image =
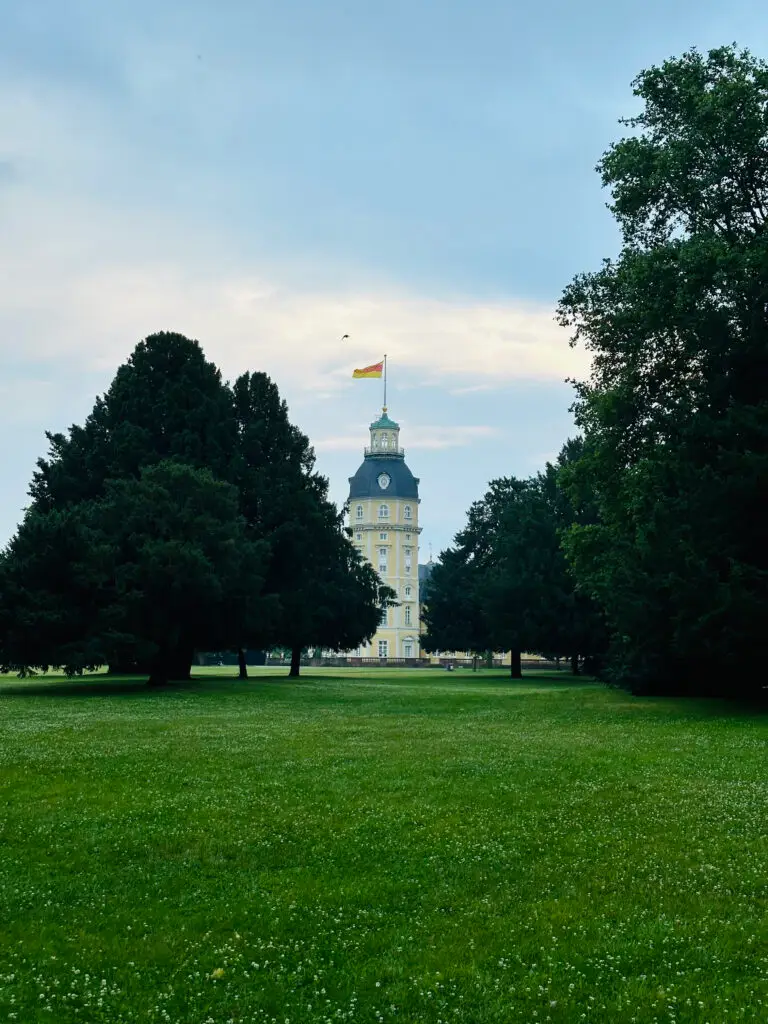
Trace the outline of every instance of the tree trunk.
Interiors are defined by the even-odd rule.
[[[238,659],[239,673],[238,678],[241,680],[248,679],[248,674],[245,650],[242,648],[238,648]]]
[[[289,678],[297,678],[300,674],[300,666],[301,652],[302,648],[299,646],[294,646],[291,650],[291,660],[289,674]]]
[[[571,667],[571,671],[574,676],[580,675],[579,666],[579,658],[578,654],[572,654],[570,660]]]
[[[472,664],[472,668],[473,672],[477,672],[477,662],[478,660],[477,655],[473,655]]]
[[[171,650],[161,649],[153,661],[148,680],[148,685],[152,687],[164,686],[173,681],[189,681],[194,651],[192,647],[187,645],[180,645]]]
[[[510,653],[511,660],[510,667],[510,675],[512,679],[522,679],[521,654],[520,650],[512,650]]]

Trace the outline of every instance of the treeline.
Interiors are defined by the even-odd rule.
[[[532,480],[501,479],[469,511],[467,526],[441,560],[428,589],[428,644],[440,648],[455,634],[468,649],[509,648],[582,656],[610,682],[644,693],[760,694],[768,658],[768,175],[768,65],[727,46],[702,55],[694,50],[642,73],[633,83],[643,111],[624,122],[632,133],[611,147],[598,165],[623,242],[618,258],[574,279],[559,304],[559,320],[593,356],[590,379],[576,383],[575,417],[583,437],[567,445],[556,464]]]
[[[373,637],[383,607],[395,598],[346,536],[340,511],[328,500],[328,482],[317,473],[310,441],[289,421],[287,407],[274,383],[263,373],[245,374],[229,385],[195,342],[177,334],[158,333],[141,341],[84,423],[65,434],[48,434],[49,455],[39,461],[30,489],[31,502],[18,531],[0,557],[0,660],[3,670],[24,673],[62,666],[69,674],[108,664],[112,670],[146,673],[153,684],[188,678],[195,650],[236,650],[245,673],[244,649],[283,646],[292,651],[291,674],[298,674],[300,651],[308,645],[347,650]]]

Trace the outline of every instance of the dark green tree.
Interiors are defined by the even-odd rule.
[[[505,477],[492,482],[486,495],[469,509],[466,528],[457,535],[455,546],[443,554],[430,579],[425,605],[426,649],[511,650],[511,676],[520,678],[522,650],[569,658],[576,673],[582,658],[593,670],[606,642],[602,614],[590,596],[580,593],[563,551],[562,537],[572,524],[594,514],[590,507],[578,511],[559,483],[560,473],[583,452],[579,440],[568,442],[555,465],[548,464],[544,472],[525,480]]]
[[[31,488],[32,504],[21,530],[0,561],[3,596],[0,600],[0,646],[5,663],[20,669],[57,664],[75,672],[109,659],[111,669],[149,673],[153,682],[188,678],[195,648],[239,650],[240,674],[245,674],[245,646],[265,648],[280,643],[356,644],[370,633],[369,619],[377,616],[384,596],[350,555],[352,545],[342,533],[338,513],[327,499],[327,481],[314,471],[314,455],[306,437],[291,422],[275,385],[263,374],[244,374],[230,389],[196,343],[176,334],[157,334],[140,343],[82,427],[73,426],[67,434],[49,434],[50,456],[40,460]],[[350,605],[344,582],[356,597]]]
[[[219,479],[228,479],[236,435],[231,396],[214,364],[206,360],[199,344],[177,333],[160,332],[144,339],[117,372],[106,394],[98,399],[83,426],[73,425],[67,433],[48,433],[49,455],[39,460],[30,489],[32,513],[65,513],[83,502],[103,499],[109,481],[138,479],[142,469],[167,460],[210,471]],[[151,664],[135,659],[126,649],[125,658],[110,664],[111,671],[150,672]],[[62,582],[61,599],[64,604],[70,601]]]
[[[259,614],[260,581],[268,545],[248,539],[236,489],[230,484],[215,480],[211,473],[169,461],[141,469],[138,480],[107,480],[102,498],[73,504],[62,512],[29,511],[0,568],[3,593],[13,600],[12,629],[6,637],[6,666],[24,670],[62,665],[70,672],[94,667],[114,659],[128,659],[151,666],[150,684],[188,678],[195,647],[213,648],[232,644],[233,638],[249,628],[248,618]]]
[[[484,572],[475,560],[470,540],[459,535],[454,546],[442,552],[420,594],[423,620],[427,630],[422,639],[422,648],[426,651],[465,651],[478,655],[492,650],[493,646],[483,606]]]
[[[106,394],[98,398],[83,427],[73,425],[67,434],[48,432],[49,456],[40,460],[30,488],[33,507],[40,512],[65,509],[81,501],[103,497],[107,480],[138,478],[141,469],[167,459],[209,471],[219,479],[227,479],[235,442],[235,422],[232,414],[231,396],[214,364],[206,360],[199,344],[179,334],[163,332],[149,336],[138,344],[128,360],[118,370]]]
[[[252,533],[270,543],[265,584],[265,612],[246,640],[253,647],[286,647],[292,651],[291,676],[299,673],[301,650],[311,645],[337,650],[354,648],[374,634],[385,595],[366,564],[358,561],[354,547],[343,531],[341,517],[328,498],[328,481],[315,470],[315,455],[307,437],[289,421],[287,404],[281,399],[276,385],[263,372],[242,375],[232,387],[238,439],[234,478],[241,497],[241,510]],[[241,676],[247,673],[241,656]]]
[[[339,652],[351,650],[371,640],[380,623],[383,609],[395,603],[396,593],[383,583],[373,567],[361,557],[343,527],[342,516],[330,503],[324,502],[319,508],[307,513],[307,529],[301,532],[305,541],[297,551],[298,556],[292,586],[281,593],[282,615],[278,634],[283,645],[291,650],[290,677],[299,676],[301,651],[310,646]]]
[[[692,51],[641,73],[633,87],[645,109],[626,123],[633,133],[612,146],[598,166],[624,240],[619,258],[573,280],[560,303],[560,320],[594,356],[591,377],[577,385],[576,415],[589,446],[570,486],[596,495],[600,521],[574,526],[567,548],[580,585],[605,608],[611,633],[609,678],[636,691],[710,693],[761,689],[754,667],[768,656],[765,622],[768,611],[768,553],[762,524],[768,491],[768,65],[730,46],[702,53]]]
[[[512,477],[492,482],[486,495],[469,508],[466,527],[457,534],[453,547],[444,552],[431,574],[424,614],[427,631],[423,644],[425,650],[464,649],[477,653],[488,651],[512,651],[511,674],[513,678],[520,678],[525,612],[514,577],[510,577],[500,565],[500,525],[515,496],[527,484]]]

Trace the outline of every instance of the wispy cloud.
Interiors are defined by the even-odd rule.
[[[376,272],[350,264],[317,266],[307,262],[309,253],[297,253],[291,263],[243,253],[242,241],[225,228],[208,224],[203,207],[159,202],[126,187],[126,203],[119,205],[98,187],[128,165],[134,169],[131,180],[141,181],[146,170],[109,122],[96,97],[49,90],[42,96],[21,84],[0,87],[0,114],[10,120],[10,148],[1,157],[34,169],[15,183],[13,204],[3,211],[4,259],[0,258],[0,350],[26,348],[39,360],[73,360],[86,369],[107,369],[122,361],[140,338],[160,328],[178,330],[200,339],[209,355],[230,374],[258,366],[280,379],[290,375],[295,390],[336,394],[352,386],[351,370],[387,353],[403,388],[436,385],[460,395],[522,379],[558,380],[585,372],[585,353],[570,349],[565,332],[554,323],[552,306],[510,297],[491,302],[468,297],[430,294],[427,289],[381,281]]]
[[[501,436],[501,431],[494,427],[485,425],[451,426],[407,425],[408,449],[430,449],[434,450],[469,446],[479,440]],[[354,434],[337,435],[320,439],[314,442],[314,446],[318,451],[331,452],[359,451],[361,446],[361,436],[359,432]]]
[[[231,374],[256,364],[279,376],[290,374],[299,387],[334,393],[352,385],[351,370],[387,353],[405,385],[441,384],[465,391],[517,379],[562,379],[586,369],[585,355],[569,348],[566,334],[554,323],[552,308],[515,300],[492,303],[434,298],[389,286],[317,288],[266,267],[231,265],[223,239],[188,239],[183,226],[163,218],[137,225],[130,217],[82,203],[63,210],[20,194],[5,219],[5,251],[12,254],[0,279],[4,347],[26,346],[40,358],[76,359],[89,368],[107,367],[121,361],[140,338],[158,329],[175,329],[200,339],[209,354]]]

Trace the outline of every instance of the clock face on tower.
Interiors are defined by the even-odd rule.
[[[382,490],[386,490],[390,483],[390,476],[386,473],[381,473],[378,477],[378,484]]]

